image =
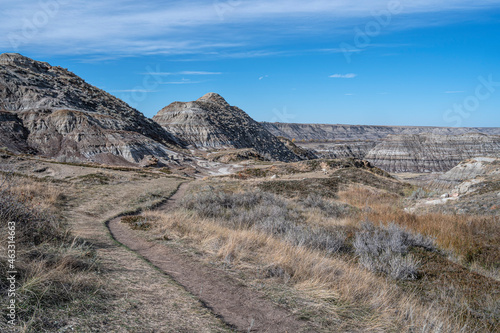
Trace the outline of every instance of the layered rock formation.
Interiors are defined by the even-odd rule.
[[[380,168],[393,172],[439,172],[449,170],[464,160],[478,156],[491,156],[498,155],[500,151],[500,136],[480,134],[444,135],[424,134],[417,135],[391,135],[368,152],[365,158]]]
[[[3,144],[20,150],[27,149],[36,150],[40,155],[56,158],[63,161],[92,161],[104,163],[140,163],[146,156],[155,155],[164,162],[181,156],[173,150],[181,148],[183,144],[160,126],[117,98],[89,84],[74,74],[60,67],[55,67],[43,62],[39,62],[20,55],[7,53],[0,55],[0,110],[5,110],[3,117],[11,120],[1,122],[3,127],[7,126],[12,128],[2,134],[2,141],[10,141]]]
[[[360,125],[318,124],[271,123],[263,122],[261,124],[270,132],[275,135],[297,140],[298,142],[303,141],[315,141],[319,142],[332,141],[362,141],[364,140],[375,141],[383,139],[390,135],[404,134],[405,135],[412,135],[426,133],[438,135],[457,135],[469,133],[479,133],[491,135],[500,135],[500,128],[490,127],[465,127],[461,128],[453,127],[387,126]]]
[[[318,142],[300,142],[299,145],[314,152],[314,154],[320,158],[334,159],[343,158],[351,158],[364,159],[370,150],[376,146],[378,141],[361,140],[362,141]]]
[[[0,147],[6,148],[8,150],[15,153],[28,153],[35,151],[29,147],[27,143],[29,132],[23,125],[22,121],[14,114],[4,111],[0,111]]]
[[[391,172],[440,172],[449,170],[465,159],[480,156],[490,156],[500,153],[500,128],[458,128],[436,127],[384,126],[306,124],[262,123],[271,133],[289,138],[295,138],[297,144],[305,148],[312,149],[319,158],[347,158],[351,157],[368,160],[381,169]]]
[[[500,215],[500,158],[490,157],[476,157],[462,162],[427,185],[427,187],[439,190],[443,193],[438,199],[434,198],[424,198],[418,202],[413,210],[426,211],[434,211],[442,213],[460,214],[464,213],[482,215]]]
[[[470,182],[475,179],[495,179],[500,180],[500,157],[476,157],[474,158],[465,160],[461,162],[456,166],[450,170],[436,178],[432,184],[433,187],[442,188],[451,188],[456,187],[459,193],[462,194],[466,192],[465,187],[459,185],[464,182]]]
[[[162,109],[152,118],[168,131],[186,142],[194,148],[210,150],[252,148],[266,159],[284,161],[295,161],[300,159],[278,139],[270,133],[260,124],[252,119],[242,110],[237,107],[229,105],[219,94],[209,93],[192,102],[175,102]]]

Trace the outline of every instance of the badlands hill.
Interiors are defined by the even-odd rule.
[[[0,146],[17,153],[28,153],[71,162],[89,161],[108,164],[144,165],[181,164],[183,160],[193,160],[194,156],[185,149],[190,148],[198,161],[200,155],[213,161],[230,162],[245,159],[270,160],[287,162],[319,158],[350,158],[365,159],[381,169],[391,172],[443,172],[451,169],[463,160],[481,156],[498,156],[500,149],[500,128],[451,128],[429,127],[258,123],[240,108],[230,105],[219,94],[209,93],[192,102],[175,102],[164,108],[151,120],[119,99],[89,84],[66,69],[30,59],[18,54],[6,53],[0,55]]]
[[[416,126],[385,126],[363,125],[320,124],[277,123],[262,122],[261,124],[270,132],[275,135],[286,137],[290,139],[294,138],[299,141],[316,141],[320,142],[331,141],[352,141],[367,140],[374,141],[385,138],[390,135],[412,135],[424,133],[428,133],[438,135],[458,135],[470,133],[479,133],[491,135],[500,135],[500,128],[491,127],[438,127]]]
[[[462,161],[455,167],[428,183],[426,187],[436,190],[437,193],[442,195],[438,198],[434,197],[420,199],[415,208],[422,211],[444,212],[454,214],[498,215],[500,207],[500,158],[490,157],[477,157]]]
[[[92,161],[101,163],[122,164],[139,163],[153,154],[161,161],[170,161],[182,157],[175,151],[183,147],[183,143],[141,113],[117,98],[89,84],[68,70],[31,59],[18,54],[6,53],[0,55],[0,127],[2,131],[0,144],[15,152],[30,152],[64,161]]]
[[[301,159],[275,136],[270,133],[259,123],[254,120],[238,107],[230,106],[223,97],[214,93],[208,93],[195,101],[189,102],[174,102],[161,110],[152,118],[169,132],[180,138],[194,148],[208,150],[235,149],[251,148],[268,160],[295,161]]]
[[[306,124],[261,123],[273,134],[296,140],[297,145],[313,150],[317,156],[324,158],[347,158],[351,157],[368,160],[376,166],[390,172],[443,172],[451,169],[463,160],[479,156],[497,156],[500,152],[500,128],[459,128],[437,127],[384,126]]]

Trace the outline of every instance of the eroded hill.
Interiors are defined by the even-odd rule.
[[[251,118],[242,110],[237,107],[229,105],[219,94],[209,93],[195,101],[189,102],[174,102],[161,110],[152,118],[167,130],[197,149],[223,150],[229,148],[236,149],[251,148],[268,160],[291,161],[296,161],[300,159],[277,138],[266,130],[263,126]]]
[[[2,144],[16,152],[32,151],[44,156],[64,161],[91,161],[112,164],[122,164],[139,163],[150,154],[164,161],[169,161],[179,158],[180,154],[175,151],[184,147],[181,142],[153,121],[117,98],[87,83],[82,79],[66,69],[30,59],[18,54],[5,53],[0,56],[0,109],[3,115],[0,117],[1,127],[6,130],[2,133]]]

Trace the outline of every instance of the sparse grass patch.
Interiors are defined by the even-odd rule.
[[[387,331],[410,332],[416,330],[427,332],[439,331],[435,327],[440,327],[445,331],[453,331],[460,332],[461,326],[443,309],[430,311],[410,293],[406,293],[387,279],[375,275],[361,267],[352,260],[346,261],[343,257],[327,255],[324,249],[295,244],[281,237],[254,229],[244,228],[232,228],[218,218],[203,218],[191,211],[182,210],[164,214],[152,212],[145,215],[158,217],[158,221],[153,224],[153,232],[160,236],[167,234],[174,242],[178,238],[184,244],[188,243],[211,256],[210,261],[217,259],[222,266],[230,265],[234,269],[239,269],[253,273],[260,272],[263,283],[285,283],[289,287],[286,299],[278,295],[275,299],[283,305],[290,306],[300,317],[300,311],[304,308],[293,301],[295,292],[304,292],[309,296],[308,305],[318,301],[322,306],[310,306],[304,313],[304,320],[320,321],[323,326],[322,331]]]
[[[498,271],[500,267],[500,250],[498,246],[500,242],[500,221],[499,217],[489,216],[455,215],[440,213],[415,214],[404,211],[404,201],[397,195],[377,190],[354,186],[338,193],[341,200],[362,209],[357,218],[353,218],[351,224],[355,225],[359,219],[385,223],[393,222],[404,228],[435,239],[435,243],[439,248],[453,252],[465,265],[479,265],[489,270]]]
[[[124,223],[129,224],[132,229],[137,230],[148,230],[151,226],[151,219],[140,215],[134,215],[130,216],[125,216],[121,218],[121,222]]]
[[[100,283],[96,273],[99,269],[96,259],[96,254],[92,245],[72,237],[61,217],[57,214],[59,206],[65,198],[56,188],[45,183],[31,183],[25,179],[18,180],[9,179],[0,190],[0,228],[4,233],[10,221],[15,222],[16,259],[15,264],[17,288],[16,298],[17,310],[17,328],[29,332],[55,331],[65,325],[66,315],[60,309],[70,308],[74,311],[84,312],[90,309],[99,307]],[[7,280],[8,262],[6,257],[1,257],[0,262],[1,272],[0,285],[2,304],[10,299],[7,292],[9,284]],[[1,320],[0,331],[7,331],[6,320]],[[6,308],[2,306],[2,319],[6,318]]]
[[[157,170],[165,174],[172,174],[172,171],[167,167],[163,167],[161,168],[160,168]]]
[[[264,191],[288,197],[305,198],[312,193],[323,197],[332,198],[336,198],[339,187],[342,182],[337,178],[309,178],[311,179],[295,180],[279,180],[267,181],[257,184],[259,188]]]
[[[228,187],[197,191],[196,195],[186,197],[181,210],[168,217],[163,214],[152,230],[174,242],[179,238],[215,257],[226,268],[259,271],[262,280],[280,281],[293,290],[304,284],[313,286],[311,294],[337,295],[320,311],[307,310],[307,318],[327,323],[336,329],[350,331],[377,331],[478,332],[491,330],[498,323],[499,313],[494,299],[476,302],[475,295],[497,290],[485,277],[466,278],[468,270],[448,261],[439,249],[448,249],[443,244],[448,229],[441,230],[436,220],[424,221],[426,217],[404,212],[404,199],[400,193],[359,186],[348,188],[339,193],[339,197],[345,202],[361,208],[356,210],[310,191],[306,196],[280,196],[274,193],[251,190],[246,192],[232,183]],[[472,223],[467,226],[495,234],[494,230]],[[457,276],[457,283],[446,282],[446,275]],[[380,225],[358,223],[363,220],[380,221]],[[323,313],[329,313],[336,319],[326,320]],[[285,305],[294,307],[295,302],[287,300]],[[479,253],[473,253],[477,263]],[[342,212],[345,206],[350,213]],[[432,230],[425,229],[433,224]],[[451,219],[444,222],[451,225]],[[488,235],[492,240],[496,236]]]
[[[92,184],[103,185],[109,184],[112,179],[113,178],[109,175],[101,173],[94,173],[90,174],[84,175],[77,177],[81,182],[88,184]]]
[[[227,193],[223,191],[210,188],[194,195],[186,196],[181,204],[185,208],[195,211],[201,218],[216,218],[225,226],[236,229],[252,229],[283,238],[296,246],[302,246],[314,249],[319,249],[331,254],[348,249],[345,243],[346,238],[344,233],[340,230],[330,230],[320,227],[311,227],[304,224],[305,219],[300,208],[305,209],[323,207],[326,215],[342,215],[342,207],[316,197],[307,199],[301,207],[285,199],[270,193],[259,191],[252,191],[237,193]]]

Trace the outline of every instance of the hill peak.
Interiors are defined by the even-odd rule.
[[[253,149],[263,158],[268,160],[295,161],[300,159],[279,140],[265,129],[242,110],[237,107],[229,105],[224,98],[215,93],[208,93],[193,102],[174,102],[162,109],[152,118],[169,132],[195,148],[203,150],[226,149]]]
[[[3,53],[1,54],[0,55],[0,59],[18,59],[29,60],[33,61],[33,60],[29,58],[18,53]]]
[[[40,70],[41,69],[47,69],[51,67],[49,63],[37,61],[30,58],[22,55],[18,53],[2,53],[0,56],[0,65],[20,66],[28,68]]]
[[[216,93],[211,92],[209,93],[208,93],[199,98],[197,101],[206,101],[214,103],[221,105],[229,105],[225,99],[220,95]]]

